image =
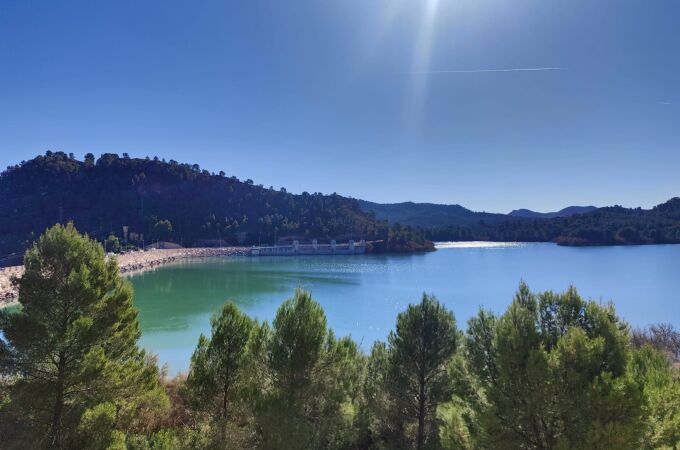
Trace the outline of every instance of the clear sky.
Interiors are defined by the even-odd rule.
[[[49,149],[77,154],[113,152],[174,159],[295,192],[310,191],[334,192],[379,202],[420,201],[461,204],[472,209],[503,212],[522,207],[546,211],[572,204],[652,206],[680,193],[680,4],[677,0],[547,1],[426,0],[190,1],[155,0],[77,1],[1,0],[0,7],[0,167],[16,163]]]

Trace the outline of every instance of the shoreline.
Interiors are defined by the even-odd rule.
[[[250,247],[220,247],[214,248],[203,247],[199,248],[157,249],[129,252],[124,254],[116,255],[121,275],[133,272],[141,272],[184,259],[193,258],[228,256],[246,256],[250,254]],[[11,278],[15,276],[20,277],[23,273],[23,265],[0,268],[0,309],[18,304],[18,293],[11,283]]]

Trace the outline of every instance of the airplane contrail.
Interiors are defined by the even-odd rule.
[[[555,71],[566,70],[565,68],[557,67],[537,67],[535,68],[512,68],[490,69],[455,70],[443,70],[421,71],[412,71],[407,73],[412,74],[454,74],[477,73],[484,73],[507,72],[525,72],[548,71]]]

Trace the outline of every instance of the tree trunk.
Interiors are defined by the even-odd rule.
[[[223,398],[222,413],[222,417],[225,421],[227,418],[227,406],[228,392],[228,388],[225,384],[223,391]]]
[[[64,403],[64,396],[65,372],[63,359],[64,359],[63,353],[60,353],[59,358],[57,379],[55,389],[55,401],[53,411],[53,416],[50,433],[51,433],[52,448],[57,449],[62,448],[63,443],[62,422]]]
[[[425,401],[425,383],[424,376],[421,375],[419,382],[420,386],[419,387],[418,412],[418,420],[417,443],[417,449],[420,450],[424,449],[425,429],[424,431],[425,425],[426,408]]]

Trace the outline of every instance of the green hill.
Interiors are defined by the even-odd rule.
[[[360,239],[385,241],[372,250],[399,251],[418,251],[432,248],[417,231],[407,227],[390,228],[386,223],[359,209],[358,201],[335,194],[305,193],[297,195],[226,176],[223,172],[214,175],[198,166],[153,158],[139,159],[105,153],[97,160],[89,153],[82,162],[60,151],[48,153],[7,169],[0,176],[0,256],[6,258],[15,252],[21,252],[46,228],[58,222],[73,221],[78,229],[102,240],[112,233],[122,238],[124,225],[132,233],[145,236],[147,243],[152,239],[173,240],[184,245],[200,245],[220,241],[226,244],[267,244],[284,237],[296,237],[302,239]]]
[[[651,209],[629,208],[618,206],[599,208],[583,214],[577,214],[565,217],[541,218],[508,218],[500,222],[492,223],[481,221],[469,224],[451,224],[447,226],[427,228],[427,236],[434,240],[473,240],[543,242],[555,242],[562,245],[616,245],[680,243],[680,198],[676,197]]]
[[[497,223],[507,219],[507,215],[482,212],[475,212],[456,204],[452,205],[425,203],[406,202],[389,204],[383,204],[359,200],[360,207],[365,211],[374,213],[379,220],[387,220],[391,223],[397,223],[425,228],[434,228],[443,227],[454,224],[472,224],[482,220],[488,223]]]

